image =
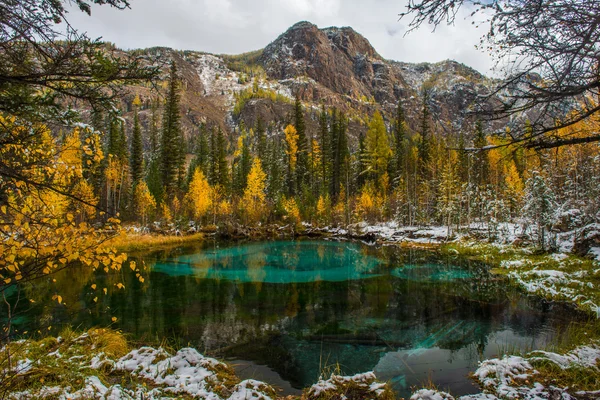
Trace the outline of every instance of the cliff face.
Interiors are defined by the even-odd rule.
[[[294,79],[298,77],[307,77],[314,81],[312,91],[305,89],[304,99],[315,101],[319,101],[325,96],[335,94],[359,99],[374,96],[379,101],[391,101],[394,87],[402,84],[401,78],[373,48],[367,40],[351,28],[328,28],[320,30],[316,26],[306,22],[302,22],[295,25],[266,47],[259,61],[264,68],[269,78],[279,80]]]
[[[349,27],[320,29],[310,22],[300,22],[290,28],[262,50],[247,55],[235,56],[222,56],[190,51],[181,52],[165,48],[142,50],[151,62],[160,62],[165,66],[170,59],[175,60],[181,73],[183,89],[182,98],[183,123],[188,137],[193,137],[200,122],[218,126],[230,132],[235,131],[241,122],[251,127],[259,116],[276,131],[289,120],[292,99],[297,95],[302,99],[309,114],[322,105],[339,108],[351,116],[351,137],[366,129],[364,123],[375,110],[380,110],[389,122],[399,101],[406,111],[409,128],[417,131],[422,104],[421,94],[424,87],[429,88],[430,98],[429,103],[434,124],[455,130],[470,131],[469,108],[473,100],[487,91],[488,79],[473,69],[451,60],[433,64],[413,64],[387,60],[380,56],[367,39]],[[263,95],[240,101],[240,93],[247,93],[258,88],[263,91]],[[307,119],[309,129],[316,124],[316,117]],[[143,89],[133,87],[132,92],[145,93]]]

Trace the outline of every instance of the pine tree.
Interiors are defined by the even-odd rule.
[[[131,173],[133,184],[135,185],[142,180],[144,172],[144,166],[143,149],[141,129],[139,119],[137,107],[134,114],[134,123],[132,136],[131,149]]]
[[[165,193],[169,201],[173,199],[179,183],[180,173],[180,169],[182,165],[182,134],[180,124],[179,104],[180,100],[180,90],[175,62],[171,62],[169,81],[169,89],[164,111],[161,144],[160,168],[162,183],[165,189]]]

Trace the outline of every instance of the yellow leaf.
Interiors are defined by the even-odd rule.
[[[94,291],[95,290],[97,286],[96,284],[92,284],[91,287]]]
[[[49,274],[51,272],[49,268],[47,267],[46,266],[43,270],[44,275],[45,274]]]
[[[126,287],[121,283],[117,283],[116,285],[118,289],[123,289]]]
[[[67,263],[67,259],[63,257],[64,258],[60,258],[59,261],[61,264],[65,264]]]
[[[104,293],[106,296],[107,292],[107,288],[103,288]]]
[[[2,211],[3,214],[6,214],[7,212],[7,207],[4,205],[0,207]]]
[[[129,266],[133,272],[136,268],[136,262],[134,261],[130,261]]]
[[[98,298],[99,297],[96,297],[92,300],[95,302],[97,302]]]
[[[112,318],[112,322],[116,322],[118,318],[116,317],[112,317],[111,320]]]
[[[142,284],[144,282],[144,278],[141,276],[140,275],[139,280]]]
[[[11,282],[11,278],[7,278],[3,280],[5,281],[4,282],[7,284],[9,284]]]

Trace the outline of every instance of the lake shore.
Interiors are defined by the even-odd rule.
[[[494,273],[506,276],[527,292],[544,297],[551,301],[567,302],[590,314],[590,322],[572,327],[562,341],[543,351],[520,354],[507,354],[500,358],[483,361],[474,375],[483,390],[479,395],[461,396],[461,400],[484,399],[488,400],[521,397],[553,398],[558,395],[584,399],[598,398],[600,386],[600,371],[597,366],[599,356],[598,343],[600,336],[600,325],[597,318],[600,295],[596,289],[600,278],[600,265],[592,259],[577,256],[563,252],[553,253],[544,253],[528,247],[473,240],[468,238],[449,240],[440,234],[442,229],[396,230],[390,235],[377,235],[370,231],[349,232],[339,229],[304,227],[301,231],[291,231],[294,237],[321,237],[338,240],[359,240],[365,243],[434,249],[449,258],[464,257],[490,265]],[[118,248],[132,251],[163,246],[184,245],[207,239],[208,235],[197,234],[186,236],[165,236],[133,235],[120,242]],[[432,388],[415,391],[411,399],[453,399],[452,395]],[[334,382],[352,382],[365,378],[339,377],[332,380],[323,380],[322,387],[331,388]],[[402,235],[410,235],[412,240],[388,240]],[[266,390],[259,394],[265,398],[274,398],[270,391]],[[306,397],[308,388],[301,399],[322,399],[331,397]],[[272,237],[266,234],[262,238],[281,239],[279,235]]]

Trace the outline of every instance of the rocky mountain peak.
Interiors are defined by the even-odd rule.
[[[367,39],[349,27],[338,28],[332,27],[321,29],[309,22],[303,21],[294,25],[265,48],[259,60],[270,78],[280,80],[304,78],[317,85],[312,85],[311,89],[301,95],[307,100],[314,100],[328,96],[328,91],[357,98],[367,97],[371,98],[373,94],[372,88],[374,79],[381,74],[387,75],[386,67],[381,56],[376,52]]]

